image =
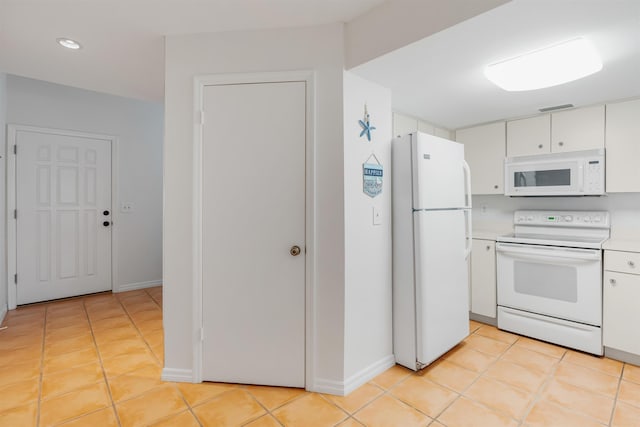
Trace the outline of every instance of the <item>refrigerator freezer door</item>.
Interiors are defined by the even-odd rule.
[[[468,300],[468,272],[465,257],[465,210],[442,210],[440,211],[419,211],[414,213],[415,238],[414,236],[415,253],[417,360],[419,364],[428,365],[463,340],[469,334]]]
[[[412,167],[414,172],[413,179],[413,209],[432,209],[461,208],[467,205],[465,190],[464,148],[462,144],[426,134],[416,133],[412,135]]]

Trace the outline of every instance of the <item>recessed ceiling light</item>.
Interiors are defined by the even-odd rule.
[[[64,47],[75,50],[80,49],[81,47],[80,43],[72,39],[66,38],[57,38],[57,43]]]
[[[524,91],[544,88],[558,85],[576,80],[597,72],[602,69],[602,63],[595,49],[584,38],[578,38],[560,43],[489,65],[484,69],[485,76],[496,85],[507,91]]]

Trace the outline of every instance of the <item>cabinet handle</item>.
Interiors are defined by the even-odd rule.
[[[539,144],[538,147],[540,149],[544,148],[543,147],[543,144]]]
[[[490,245],[487,245],[486,248],[487,252],[488,251],[491,249]]]
[[[618,283],[617,282],[615,279],[611,278],[612,279],[609,279],[610,284],[613,286],[614,286]]]
[[[498,189],[499,186],[498,185],[494,185],[494,189]]]
[[[558,144],[559,146],[563,146],[564,144],[564,142],[563,141],[559,141]]]
[[[628,262],[628,266],[632,268],[635,268],[635,263],[633,261],[629,260]]]

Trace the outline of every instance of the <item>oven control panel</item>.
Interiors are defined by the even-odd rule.
[[[516,211],[514,214],[514,225],[521,225],[552,226],[591,228],[609,228],[610,224],[609,212],[604,211]]]

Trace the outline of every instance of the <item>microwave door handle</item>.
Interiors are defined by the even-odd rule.
[[[529,248],[522,248],[518,246],[509,246],[502,244],[498,244],[495,251],[509,255],[516,255],[522,257],[532,257],[552,259],[569,259],[578,260],[595,261],[600,260],[600,255],[598,251],[594,252],[582,252],[567,250],[557,250],[551,249],[549,250]]]

